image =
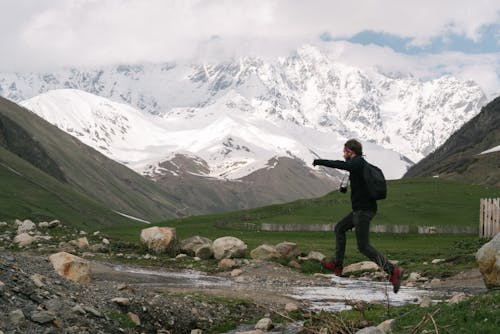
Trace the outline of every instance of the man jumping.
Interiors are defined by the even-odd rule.
[[[349,179],[351,187],[351,196],[352,212],[335,225],[336,245],[335,259],[331,261],[323,261],[322,265],[338,276],[342,275],[344,257],[346,244],[346,232],[354,227],[357,241],[358,250],[363,254],[389,274],[389,279],[393,286],[394,293],[398,292],[400,287],[403,274],[403,269],[395,266],[387,260],[385,256],[369,244],[369,229],[370,223],[377,211],[377,201],[369,197],[363,174],[363,169],[366,163],[363,156],[361,143],[355,139],[351,139],[344,144],[343,155],[345,161],[337,160],[327,160],[317,159],[313,161],[313,166],[319,165],[349,171]]]

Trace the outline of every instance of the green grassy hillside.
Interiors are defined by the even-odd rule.
[[[72,189],[69,185],[65,184],[36,168],[22,159],[0,147],[0,179],[2,183],[0,194],[0,220],[29,219],[36,221],[58,219],[64,222],[80,227],[96,228],[102,226],[129,224],[133,225],[138,224],[115,213],[99,204],[90,198]]]

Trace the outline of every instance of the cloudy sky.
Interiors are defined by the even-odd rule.
[[[0,71],[48,70],[64,66],[91,66],[121,63],[152,62],[191,59],[212,61],[245,55],[274,58],[287,55],[304,44],[312,44],[330,51],[340,61],[359,66],[376,66],[386,71],[412,73],[416,76],[426,78],[449,74],[478,82],[490,97],[500,94],[500,0],[426,0],[412,1],[390,0],[358,0],[354,1],[318,0],[303,1],[297,0],[49,0],[0,0]]]

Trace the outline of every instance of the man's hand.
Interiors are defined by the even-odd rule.
[[[312,165],[315,166],[317,165],[317,160],[316,159],[314,160],[313,161]]]

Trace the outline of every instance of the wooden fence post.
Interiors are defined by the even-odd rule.
[[[500,198],[496,198],[492,199],[480,199],[480,217],[479,236],[483,238],[493,237],[500,232]]]

